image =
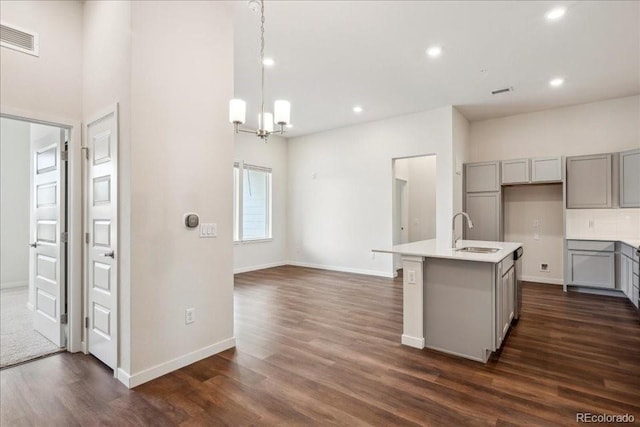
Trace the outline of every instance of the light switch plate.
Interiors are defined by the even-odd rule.
[[[200,226],[200,238],[213,238],[217,237],[217,224],[215,223],[201,223]]]
[[[195,320],[195,308],[189,308],[185,310],[185,324],[190,324],[194,322]]]

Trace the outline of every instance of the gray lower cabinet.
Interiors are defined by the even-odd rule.
[[[540,157],[531,159],[531,183],[556,182],[561,182],[563,178],[562,175],[562,156],[557,156],[555,157]]]
[[[515,271],[512,260],[501,261],[497,268],[496,299],[496,349],[501,346],[508,331],[515,314],[515,288],[516,284]]]
[[[505,185],[530,183],[530,159],[517,159],[515,160],[505,160],[501,161],[501,168],[502,184]]]
[[[640,207],[640,149],[620,153],[619,165],[620,183],[619,203],[621,208],[635,208]]]
[[[469,215],[473,223],[474,227],[465,229],[465,238],[469,240],[501,241],[501,192],[490,192],[488,193],[467,193],[465,199],[465,210]]]
[[[493,162],[469,163],[464,165],[465,175],[465,190],[467,193],[474,192],[485,192],[500,191],[500,162],[497,161]]]
[[[568,240],[567,245],[568,251],[567,256],[566,277],[568,285],[613,289],[615,288],[615,242]]]
[[[567,208],[612,208],[612,154],[597,155],[568,157],[566,161],[567,189]]]

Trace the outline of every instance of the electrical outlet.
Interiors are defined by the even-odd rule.
[[[546,263],[541,263],[540,266],[540,271],[543,272],[549,272],[549,265]]]
[[[195,308],[189,308],[185,310],[185,324],[189,324],[194,323],[195,319]]]
[[[407,282],[410,284],[415,284],[416,282],[416,274],[415,270],[409,270],[408,273]]]

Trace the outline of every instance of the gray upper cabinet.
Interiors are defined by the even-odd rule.
[[[530,183],[530,159],[517,159],[515,160],[505,160],[501,162],[502,185]]]
[[[567,208],[612,208],[612,154],[602,154],[600,155],[576,156],[567,158]]]
[[[620,181],[619,203],[621,208],[635,208],[640,207],[640,149],[620,153],[619,165]]]
[[[486,193],[470,193],[466,194],[465,205],[465,210],[469,215],[473,223],[474,227],[470,229],[465,229],[465,234],[467,240],[501,241],[501,199],[500,192],[488,192]]]
[[[465,188],[467,193],[476,192],[483,192],[500,191],[500,175],[499,162],[489,162],[465,164]]]
[[[558,182],[562,181],[562,159],[561,155],[556,157],[547,157],[533,158],[531,161],[531,182],[537,183],[546,182]]]

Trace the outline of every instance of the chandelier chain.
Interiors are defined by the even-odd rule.
[[[265,76],[264,53],[265,40],[264,33],[265,16],[264,11],[264,0],[260,0],[261,8],[261,48],[260,52],[261,66],[261,120],[260,127],[264,129],[266,128],[265,120],[264,101],[264,82]]]

